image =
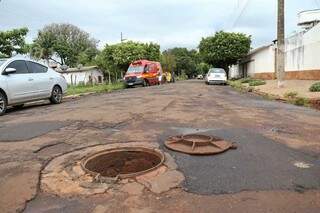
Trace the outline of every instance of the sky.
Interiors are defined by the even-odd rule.
[[[51,23],[68,23],[73,24],[88,32],[94,38],[100,41],[98,47],[103,47],[106,43],[111,44],[120,42],[120,35],[122,31],[125,39],[143,42],[155,42],[160,44],[162,50],[175,47],[197,48],[202,37],[212,36],[216,31],[224,30],[231,32],[241,32],[252,36],[252,46],[256,47],[267,44],[276,38],[276,26],[277,0],[0,0],[0,30],[8,30],[21,27],[28,27],[30,31],[26,38],[29,43],[37,36],[37,32],[45,26]],[[320,0],[286,0],[286,31],[288,35],[300,29],[297,25],[297,15],[299,11],[320,8]]]

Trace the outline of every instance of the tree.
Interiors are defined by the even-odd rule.
[[[99,67],[106,71],[108,75],[110,80],[114,77],[116,78],[128,69],[129,65],[134,61],[142,59],[158,61],[160,60],[160,45],[153,43],[146,44],[138,42],[129,41],[113,45],[106,45],[97,58],[97,63]]]
[[[174,59],[174,61],[175,69],[178,75],[182,75],[180,74],[185,73],[189,78],[194,76],[195,74],[196,76],[196,65],[198,60],[197,57],[198,54],[196,50],[189,50],[186,48],[180,48],[176,47],[176,48],[165,50],[162,55],[165,56],[169,56]]]
[[[37,37],[34,41],[33,47],[31,49],[31,55],[37,58],[41,58],[47,60],[53,60],[62,65],[75,66],[79,64],[83,64],[84,65],[92,62],[95,57],[97,53],[97,45],[98,41],[90,37],[88,33],[71,24],[53,24],[46,26],[41,30],[40,30]],[[55,58],[56,57],[60,58],[60,61],[56,61]]]
[[[230,33],[221,31],[212,36],[213,37],[202,38],[199,47],[200,54],[204,61],[205,62],[215,67],[219,67],[224,68],[228,73],[228,67],[233,64],[234,64],[240,59],[247,55],[250,50],[251,41],[251,37],[241,33]]]
[[[18,29],[15,29],[7,31],[0,31],[0,55],[7,57],[11,57],[13,52],[20,53],[24,53],[28,50],[27,49],[25,41],[25,36],[26,36],[28,32],[28,28],[22,28]]]
[[[198,75],[206,75],[208,72],[210,68],[210,65],[206,64],[208,63],[202,62],[196,65],[196,71]]]

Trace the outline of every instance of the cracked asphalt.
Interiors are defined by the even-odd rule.
[[[267,100],[250,93],[242,94],[227,86],[207,86],[201,81],[186,81],[166,85],[144,88],[137,88],[106,94],[92,95],[72,100],[66,100],[62,105],[49,105],[45,102],[30,105],[20,110],[11,110],[4,116],[0,117],[0,212],[196,212],[320,212],[320,111]],[[40,188],[41,172],[49,162],[59,156],[89,147],[108,144],[127,142],[158,142],[162,150],[169,153],[174,159],[180,171],[185,175],[185,181],[181,186],[161,194],[155,194],[147,190],[140,194],[120,193],[84,196],[60,197],[46,192]],[[168,136],[191,133],[201,133],[218,136],[226,140],[237,143],[238,149],[214,156],[192,156],[168,150],[162,145]]]

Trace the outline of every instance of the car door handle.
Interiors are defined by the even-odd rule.
[[[29,78],[28,81],[33,81],[35,79]]]
[[[54,78],[52,77],[50,77],[49,80],[54,80]]]

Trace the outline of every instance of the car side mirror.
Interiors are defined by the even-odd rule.
[[[8,75],[11,74],[15,73],[16,71],[16,69],[14,68],[9,68],[11,67],[7,68],[6,68],[4,72],[4,74]]]

